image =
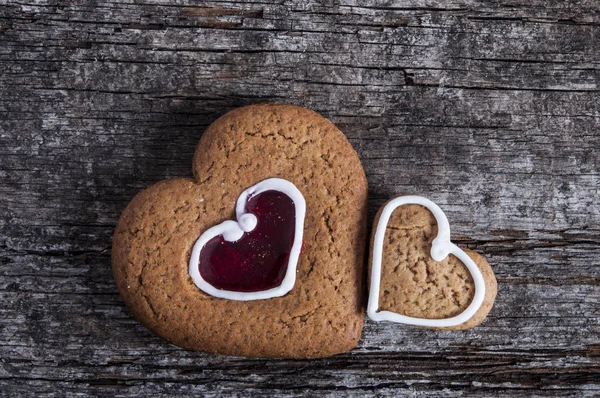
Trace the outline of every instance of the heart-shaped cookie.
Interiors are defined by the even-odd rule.
[[[367,310],[369,317],[377,321],[385,320],[425,327],[453,329],[466,329],[479,324],[491,309],[496,293],[496,282],[492,269],[484,258],[476,253],[464,251],[450,241],[450,230],[448,221],[442,210],[428,199],[417,196],[401,196],[388,201],[378,213],[373,230],[369,300]]]
[[[114,276],[121,295],[135,317],[155,333],[182,347],[221,354],[268,357],[322,357],[352,349],[359,339],[363,323],[362,278],[366,223],[367,183],[358,156],[344,135],[330,122],[314,112],[295,106],[264,104],[237,109],[216,120],[204,133],[195,152],[193,164],[194,179],[163,180],[135,196],[123,212],[114,235],[112,258]],[[272,268],[258,275],[238,275],[252,255],[267,255],[262,249],[252,250],[252,246],[267,244],[285,257],[288,253],[287,245],[297,247],[300,234],[303,242],[296,264],[295,280],[288,292],[276,292],[282,296],[236,299],[218,297],[199,288],[190,273],[192,267],[206,259],[203,279],[216,289],[239,293],[262,293],[286,284],[289,267],[283,270],[282,263],[290,265],[289,259],[263,263]],[[269,189],[257,195],[242,196],[269,179],[282,179],[293,185],[305,199],[306,205],[302,233],[290,235],[285,223],[264,229],[260,221],[289,214],[290,204],[278,190]],[[193,248],[204,233],[224,223],[234,223],[243,232],[224,229],[198,248],[198,261],[192,258]],[[222,251],[207,246],[215,243],[226,246]],[[236,203],[244,209],[236,214]],[[252,231],[262,232],[260,237],[252,235]],[[249,237],[253,244],[242,243]],[[296,206],[298,201],[287,195]]]

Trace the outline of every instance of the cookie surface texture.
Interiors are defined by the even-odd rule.
[[[416,318],[433,319],[445,319],[460,315],[469,305],[475,296],[475,286],[473,278],[466,266],[455,256],[451,254],[440,261],[435,261],[431,256],[432,243],[438,234],[438,224],[432,212],[425,207],[417,204],[406,204],[396,208],[392,213],[386,227],[381,260],[381,274],[378,307],[378,311],[387,311]],[[439,328],[447,330],[461,330],[471,328],[481,323],[492,308],[497,292],[497,282],[491,267],[484,257],[471,250],[463,250],[473,261],[482,274],[485,286],[485,293],[482,304],[472,317],[459,325]],[[381,214],[381,209],[375,219],[373,234],[374,234]]]
[[[113,237],[112,266],[116,283],[123,299],[135,317],[154,333],[181,347],[218,354],[254,357],[284,357],[301,358],[324,357],[352,349],[357,343],[362,330],[364,314],[363,267],[366,225],[367,183],[359,158],[346,137],[330,122],[313,111],[290,105],[264,104],[235,109],[217,120],[203,133],[193,159],[193,179],[176,179],[162,181],[136,195],[123,212]],[[238,301],[214,297],[203,292],[194,283],[187,269],[193,245],[202,233],[225,220],[235,219],[236,199],[246,189],[268,178],[280,178],[290,181],[300,190],[306,201],[302,249],[297,264],[295,285],[286,295],[262,300]]]

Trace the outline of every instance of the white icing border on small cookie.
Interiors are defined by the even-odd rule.
[[[278,178],[271,178],[262,181],[255,185],[243,191],[238,198],[236,205],[236,217],[237,221],[227,220],[206,230],[196,242],[192,250],[189,265],[189,273],[196,286],[201,290],[212,296],[231,300],[244,301],[265,299],[284,296],[293,288],[296,278],[296,270],[302,244],[306,203],[302,194],[294,184],[284,179]],[[260,193],[272,190],[284,193],[292,200],[295,207],[295,226],[294,239],[289,258],[285,276],[281,283],[278,287],[262,291],[252,292],[238,292],[218,289],[202,278],[199,269],[199,261],[200,253],[205,244],[216,236],[221,235],[226,241],[234,242],[242,238],[244,233],[252,231],[256,226],[258,221],[255,215],[251,213],[244,213],[244,209],[249,198]]]
[[[390,321],[412,325],[428,327],[450,327],[459,325],[466,322],[476,313],[483,303],[485,292],[485,282],[481,272],[473,260],[461,249],[450,241],[450,229],[448,221],[441,208],[428,199],[418,196],[402,196],[394,199],[386,204],[380,216],[376,229],[373,245],[371,277],[367,311],[368,316],[375,321]],[[386,228],[393,211],[397,208],[407,204],[415,204],[423,206],[430,210],[436,219],[438,226],[438,236],[432,241],[431,256],[435,261],[443,261],[448,255],[452,254],[465,264],[473,278],[475,286],[475,294],[471,303],[463,312],[454,317],[442,319],[429,319],[412,317],[388,311],[378,311],[381,279],[381,268],[383,248]]]

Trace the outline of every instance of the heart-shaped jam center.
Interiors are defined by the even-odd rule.
[[[256,292],[271,289],[280,286],[286,274],[290,255],[294,241],[296,216],[294,203],[291,198],[282,192],[274,190],[268,190],[249,197],[243,211],[255,215],[258,223],[250,232],[246,232],[239,240],[232,242],[225,240],[222,234],[209,240],[200,252],[198,268],[202,278],[211,285],[218,289],[239,292]]]

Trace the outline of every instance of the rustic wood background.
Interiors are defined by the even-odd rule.
[[[600,3],[595,0],[502,0],[312,1],[114,1],[0,0],[0,392],[0,396],[96,396],[348,395],[575,396],[600,396]],[[182,350],[157,338],[133,320],[117,293],[110,269],[111,236],[120,212],[135,193],[162,179],[190,175],[192,154],[202,131],[217,117],[237,106],[273,100],[307,106],[327,116],[347,134],[362,159],[370,183],[370,218],[390,194],[409,193],[427,195],[447,210],[457,242],[486,254],[499,279],[499,296],[489,318],[478,328],[465,332],[438,332],[385,323],[367,322],[360,345],[351,352],[324,360],[263,360],[220,357]]]

